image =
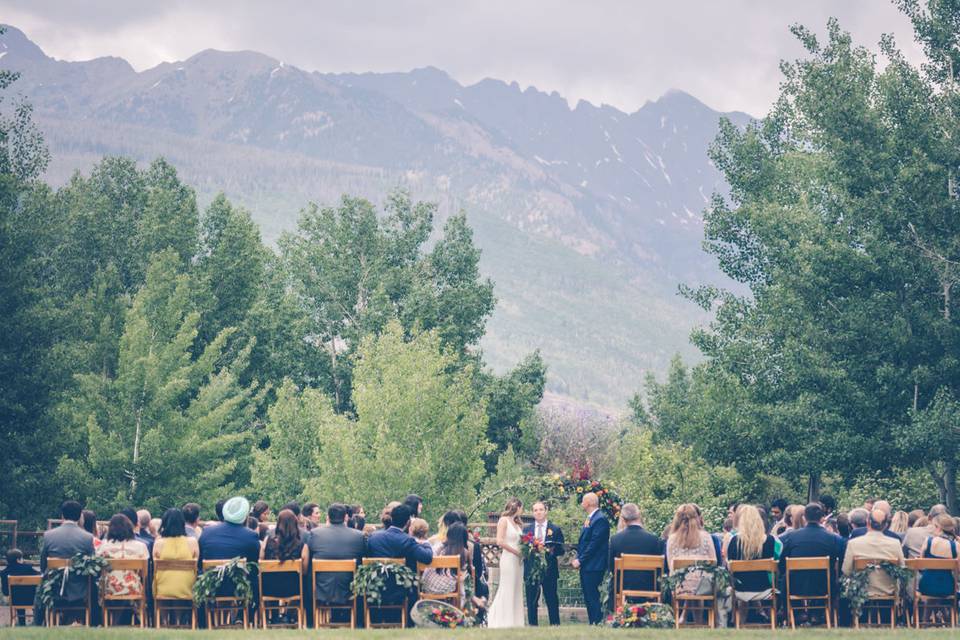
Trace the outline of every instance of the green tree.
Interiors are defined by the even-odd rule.
[[[491,447],[486,438],[487,421],[484,402],[473,389],[471,371],[458,368],[458,355],[444,349],[436,332],[416,333],[408,338],[397,320],[388,323],[381,335],[365,337],[357,355],[354,395],[357,419],[355,423],[339,425],[327,430],[316,459],[319,475],[308,484],[307,493],[317,501],[347,500],[363,503],[371,510],[414,491],[423,497],[430,517],[437,516],[443,508],[472,505],[484,475],[483,457]]]
[[[529,460],[538,452],[540,445],[535,429],[530,423],[536,419],[536,408],[542,399],[546,381],[546,366],[538,350],[527,357],[512,370],[503,376],[496,376],[487,372],[477,377],[487,401],[488,437],[495,447],[487,458],[487,468],[489,472],[498,467],[497,459],[509,447],[522,458]]]
[[[112,509],[132,503],[158,509],[192,499],[210,502],[248,482],[249,451],[258,392],[254,385],[243,387],[237,382],[237,373],[245,367],[246,350],[230,362],[222,362],[224,346],[233,329],[225,329],[194,359],[191,352],[197,336],[199,313],[190,309],[190,282],[175,251],[169,248],[155,257],[125,319],[116,376],[93,373],[77,375],[77,391],[69,395],[59,409],[65,430],[77,438],[76,454],[61,457],[56,476],[67,492],[100,508]],[[172,463],[180,472],[170,472]]]

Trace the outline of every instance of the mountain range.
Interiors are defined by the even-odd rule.
[[[572,109],[563,96],[488,78],[467,87],[433,66],[397,73],[324,73],[300,69],[258,52],[205,50],[181,62],[164,63],[140,72],[118,57],[63,62],[47,55],[21,31],[11,26],[0,39],[0,67],[22,72],[15,87],[31,101],[53,157],[46,179],[62,185],[76,171],[86,171],[104,155],[124,155],[145,163],[164,155],[196,190],[202,205],[220,191],[249,210],[269,243],[295,226],[299,211],[310,201],[331,205],[345,192],[379,202],[394,188],[408,189],[414,198],[438,202],[441,218],[464,209],[483,253],[481,269],[495,281],[498,304],[482,346],[487,361],[500,372],[538,348],[549,366],[548,391],[557,396],[617,409],[641,386],[645,371],[663,372],[673,353],[696,358],[688,339],[690,329],[706,317],[676,293],[679,283],[724,282],[713,259],[702,252],[702,212],[712,192],[725,192],[722,177],[706,156],[722,115],[743,126],[751,119],[746,113],[717,113],[687,93],[674,90],[630,113],[580,100]]]

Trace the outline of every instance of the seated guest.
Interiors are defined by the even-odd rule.
[[[427,522],[420,518],[411,518],[409,525],[409,533],[418,543],[422,543],[433,544],[428,541],[429,533],[429,526]]]
[[[935,528],[933,522],[940,514],[947,514],[947,509],[945,505],[941,504],[937,504],[930,508],[926,521],[918,519],[916,526],[907,530],[903,540],[903,547],[906,557],[911,558],[920,558],[922,554],[927,538],[934,534]]]
[[[906,512],[901,510],[894,513],[890,520],[889,530],[897,535],[902,539],[908,529],[909,516]]]
[[[801,529],[806,525],[805,516],[805,507],[801,505],[789,505],[785,514],[784,522],[787,526],[778,534],[781,539],[792,532]]]
[[[222,507],[223,523],[205,529],[199,540],[200,561],[211,560],[228,560],[239,557],[249,562],[256,562],[260,552],[260,543],[257,534],[245,526],[249,510],[249,503],[245,498],[237,496],[227,500]],[[233,593],[233,585],[226,582],[218,592],[222,595],[229,595]]]
[[[188,503],[183,506],[181,512],[185,522],[185,531],[187,536],[194,539],[198,539],[202,531],[198,524],[200,515],[200,505],[193,503]]]
[[[251,515],[259,521],[257,522],[264,523],[269,522],[271,512],[268,503],[262,500],[258,500],[254,504],[251,510]]]
[[[468,533],[466,527],[458,521],[450,525],[446,532],[445,541],[434,544],[432,548],[434,556],[456,556],[460,558],[460,570],[457,575],[447,569],[425,569],[422,578],[421,594],[443,594],[459,591],[462,600],[465,596],[464,582],[468,576],[468,567],[471,561],[468,548]],[[426,521],[415,519],[422,521],[426,526]]]
[[[727,549],[727,561],[770,559],[776,559],[776,539],[765,532],[763,522],[757,509],[750,505],[740,505],[737,514],[737,532],[732,538]],[[772,588],[771,574],[763,571],[753,572],[740,572],[735,575],[735,590],[738,599],[747,601],[769,599]]]
[[[423,501],[417,494],[410,494],[405,498],[403,503],[410,509],[411,514],[411,518],[417,518],[421,517],[423,510]]]
[[[302,513],[308,531],[312,531],[316,527],[320,526],[322,512],[318,504],[310,502],[303,506]]]
[[[954,559],[958,558],[955,523],[949,515],[942,513],[934,517],[932,534],[927,538],[922,554],[922,558]],[[957,591],[957,584],[955,578],[955,573],[948,570],[923,570],[919,580],[918,589],[921,594],[928,596],[945,598],[950,597]],[[957,568],[960,569],[960,563]]]
[[[488,582],[487,568],[479,539],[470,534],[468,517],[465,511],[457,509],[452,511],[462,525],[468,528],[468,550],[472,558],[472,567],[473,571],[475,602],[478,608],[478,621],[482,622],[486,613],[486,602],[490,594]],[[563,553],[562,549],[558,549],[558,555]]]
[[[926,517],[927,514],[921,509],[916,509],[908,512],[908,529],[914,527],[919,519]]]
[[[783,498],[779,498],[772,501],[769,511],[770,526],[769,531],[775,534],[779,524],[784,516],[784,513],[789,503]]]
[[[95,551],[92,535],[79,526],[82,515],[82,506],[77,502],[68,499],[61,506],[61,515],[63,522],[56,528],[46,531],[43,535],[40,554],[40,573],[46,573],[48,558],[70,559],[78,553],[88,556],[94,555]],[[87,577],[69,574],[66,583],[57,598],[61,602],[74,604],[84,600],[88,592],[88,581]]]
[[[197,539],[188,535],[186,521],[183,513],[180,509],[172,508],[164,512],[159,529],[159,536],[154,542],[153,557],[154,561],[181,560],[191,560],[196,561],[199,557],[199,544]],[[158,596],[177,599],[188,600],[192,598],[192,590],[195,580],[195,571],[157,570],[154,576],[154,593]]]
[[[389,527],[371,535],[368,541],[367,557],[377,557],[404,558],[411,569],[416,570],[416,563],[420,562],[426,564],[432,562],[433,552],[428,543],[419,543],[406,532],[411,516],[410,508],[404,504],[400,504],[392,509],[390,516],[391,523]]]
[[[904,557],[899,541],[884,535],[884,530],[887,526],[888,512],[876,508],[869,514],[867,534],[849,539],[843,561],[842,570],[844,574],[848,575],[854,572],[854,561],[858,559],[881,560],[886,560],[905,567]],[[896,583],[887,573],[881,570],[875,570],[869,574],[868,597],[895,595]]]
[[[437,533],[430,537],[428,540],[432,547],[445,541],[446,533],[447,529],[454,523],[460,522],[460,518],[456,511],[451,510],[444,513],[438,523]]]
[[[17,606],[28,606],[34,604],[35,589],[28,589],[24,587],[11,591],[8,580],[9,576],[32,576],[39,575],[38,571],[30,565],[23,562],[23,555],[20,549],[12,548],[6,552],[6,567],[0,571],[0,589],[3,595],[10,598],[10,605]],[[26,613],[18,609],[18,624],[23,627],[26,623]]]
[[[700,515],[695,505],[691,504],[684,504],[677,508],[671,527],[671,531],[666,544],[666,558],[670,572],[674,570],[674,564],[677,559],[690,559],[711,561],[717,564],[718,558],[714,541],[711,535],[702,528]],[[689,572],[678,590],[679,593],[689,594],[696,593],[702,578],[699,572]]]
[[[621,509],[620,516],[624,526],[622,530],[615,534],[610,540],[608,556],[608,570],[613,577],[615,560],[625,554],[648,555],[664,555],[664,543],[662,539],[644,529],[641,522],[640,508],[634,503],[625,503]],[[623,578],[623,587],[627,590],[645,590],[652,591],[658,588],[653,581],[652,573],[631,571],[626,573]],[[608,606],[612,610],[615,601],[613,596],[615,587],[614,580],[610,579]]]
[[[97,517],[95,512],[86,509],[82,511],[81,527],[93,536],[93,540],[95,549],[98,548],[101,543],[99,532],[97,530]]]
[[[400,502],[396,501],[392,501],[385,506],[380,515],[381,527],[385,530],[391,526],[391,514],[393,509],[401,504]]]
[[[95,555],[110,559],[149,559],[149,552],[146,544],[135,538],[134,529],[127,516],[116,514],[110,520],[106,538],[97,550]],[[116,597],[128,596],[133,597],[140,597],[144,592],[144,586],[139,575],[131,570],[115,570],[109,572],[105,579],[106,594]]]
[[[228,500],[222,499],[215,502],[215,511],[216,519],[218,523],[224,521],[223,510],[225,504]]]
[[[358,565],[366,552],[366,539],[362,531],[346,527],[346,506],[335,502],[328,507],[326,525],[313,530],[307,541],[311,560],[354,560]],[[329,573],[325,572],[316,574],[316,583],[314,587],[314,596],[321,604],[346,604],[351,596],[352,575],[348,573]]]
[[[835,527],[836,529],[835,533],[844,539],[848,539],[852,529],[848,514],[840,512],[836,516],[836,523]]]
[[[135,535],[136,539],[142,542],[147,546],[148,550],[152,553],[152,549],[156,535],[151,531],[152,517],[149,511],[145,509],[141,509],[136,512],[138,519],[134,522],[135,526]]]
[[[835,497],[826,494],[821,496],[819,501],[824,511],[824,520],[835,515],[837,503]]]
[[[885,519],[882,534],[887,537],[902,543],[902,537],[890,531],[889,527],[892,514],[888,507],[890,503],[880,500],[875,500],[876,508],[867,512],[868,515],[867,520],[868,523],[873,511],[878,511],[882,513]],[[869,529],[867,525],[857,527],[851,532],[850,539],[854,539],[865,535]]]
[[[292,511],[284,509],[278,515],[274,534],[264,541],[260,556],[261,560],[273,560],[298,562],[305,573],[309,560],[309,550],[302,537],[298,519]],[[301,590],[300,578],[294,573],[268,573],[263,575],[263,594],[270,597],[287,598],[297,595]],[[288,618],[287,623],[296,620]]]
[[[362,532],[366,531],[366,524],[364,516],[352,515],[354,516],[350,516],[349,521],[345,524],[350,528]]]
[[[837,593],[835,569],[844,552],[844,541],[838,536],[829,532],[820,525],[823,518],[823,508],[816,502],[806,505],[804,516],[806,524],[803,528],[795,531],[783,539],[783,545],[780,558],[781,562],[781,574],[786,575],[786,560],[790,558],[819,557],[829,557],[831,568],[829,572],[832,593]],[[799,571],[791,575],[790,592],[794,595],[816,595],[825,593],[826,587],[823,573],[814,571]]]

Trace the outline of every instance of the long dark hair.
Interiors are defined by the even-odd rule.
[[[442,547],[441,554],[459,556],[462,564],[466,562],[468,558],[468,532],[466,527],[460,522],[455,522],[448,527],[446,533],[446,540]]]
[[[159,535],[164,538],[182,537],[186,535],[185,524],[185,519],[181,510],[177,508],[169,508],[163,514],[159,531]]]
[[[278,559],[282,561],[299,558],[302,548],[300,536],[299,521],[297,517],[292,510],[286,509],[282,509],[278,515],[275,532],[275,536],[278,553]]]
[[[83,528],[94,536],[94,538],[99,538],[96,519],[97,517],[94,511],[86,509],[82,511]]]

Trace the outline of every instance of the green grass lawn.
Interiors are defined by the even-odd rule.
[[[302,631],[282,630],[267,632],[259,631],[174,631],[64,628],[58,629],[27,628],[21,629],[0,628],[0,638],[23,639],[91,640],[102,638],[115,639],[138,638],[148,640],[196,636],[200,638],[272,638],[283,639],[324,637],[335,638],[408,638],[412,640],[454,637],[463,639],[472,638],[541,638],[545,640],[571,640],[583,638],[660,638],[672,636],[685,640],[704,638],[744,638],[748,640],[772,636],[770,631],[742,630],[619,630],[588,627],[584,625],[569,625],[557,628],[541,627],[506,631],[498,630],[474,629],[450,631],[444,630],[378,630],[374,631],[322,630],[308,630]],[[772,635],[782,635],[786,638],[904,638],[920,636],[925,639],[958,638],[958,632],[947,630],[926,630],[919,632],[911,629],[855,631],[850,629],[828,631],[818,630],[778,631]]]

